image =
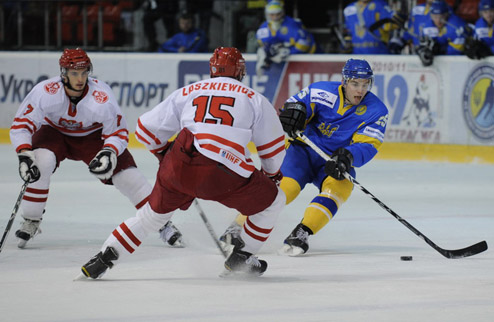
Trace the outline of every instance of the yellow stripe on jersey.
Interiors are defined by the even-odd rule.
[[[382,142],[375,138],[370,137],[365,135],[359,134],[358,135],[357,133],[353,135],[352,140],[352,144],[355,143],[367,143],[373,145],[376,150],[379,150],[382,144]]]

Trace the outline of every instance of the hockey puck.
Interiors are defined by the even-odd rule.
[[[411,256],[402,256],[399,258],[403,261],[412,261],[413,259],[413,257]]]

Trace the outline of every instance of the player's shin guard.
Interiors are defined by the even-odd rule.
[[[147,202],[142,208],[138,210],[136,216],[126,220],[116,228],[104,243],[101,251],[104,251],[108,247],[113,247],[120,256],[119,259],[133,253],[146,237],[152,232],[158,232],[161,227],[171,218],[172,213],[164,214],[159,214],[153,211]]]
[[[270,235],[271,232],[279,214],[285,206],[286,198],[284,192],[278,187],[278,193],[272,204],[264,210],[254,215],[249,216],[245,222],[242,230],[240,236],[245,245],[241,250],[247,252],[254,254],[258,252]]]
[[[122,194],[128,198],[137,209],[140,209],[147,201],[152,190],[152,187],[142,173],[138,169],[134,167],[130,167],[121,171],[113,176],[112,181],[114,185]]]
[[[40,179],[33,183],[29,184],[23,197],[23,200],[20,207],[22,216],[23,218],[35,221],[40,221],[47,202],[51,176],[56,166],[56,159],[55,155],[52,151],[45,149],[35,149],[34,151],[37,165],[40,172]]]

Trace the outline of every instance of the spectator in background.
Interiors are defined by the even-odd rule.
[[[443,1],[433,1],[431,5],[430,17],[423,28],[423,36],[420,40],[417,52],[424,66],[430,66],[433,62],[434,55],[462,55],[464,52],[465,39],[469,36],[469,29],[463,19],[452,13],[450,7]]]
[[[143,23],[144,33],[148,43],[147,51],[156,51],[159,46],[155,24],[157,21],[161,20],[166,29],[167,35],[169,37],[175,33],[177,29],[175,25],[176,17],[179,9],[179,5],[178,1],[172,0],[143,0],[143,6],[144,10]]]
[[[428,0],[423,4],[419,4],[413,7],[408,21],[408,28],[403,35],[403,39],[405,43],[411,43],[414,49],[419,46],[419,39],[422,34],[424,26],[429,19],[430,11],[433,0]]]
[[[178,21],[180,32],[176,34],[161,45],[158,49],[159,52],[188,53],[199,53],[208,51],[208,40],[204,31],[194,27],[194,20],[192,15],[188,12],[184,10],[179,17]]]
[[[356,54],[390,54],[388,46],[391,36],[391,31],[403,25],[405,18],[400,15],[394,13],[385,1],[381,0],[358,0],[345,7],[344,12],[345,23],[348,35],[346,36],[347,46],[347,51]],[[378,23],[386,21],[388,22],[381,25]]]
[[[469,58],[478,59],[493,55],[494,51],[494,37],[493,33],[494,29],[493,27],[494,21],[494,0],[481,0],[479,4],[479,13],[480,17],[475,24],[475,30],[473,39],[469,39],[466,44],[465,53]]]
[[[292,54],[302,54],[307,53],[312,54],[318,51],[313,35],[306,30],[300,21],[285,15],[283,4],[278,1],[270,1],[265,7],[265,12],[266,20],[257,30],[256,35],[259,45],[257,53],[257,60],[256,71],[258,75],[262,75],[265,70],[269,69],[272,63],[283,63]]]

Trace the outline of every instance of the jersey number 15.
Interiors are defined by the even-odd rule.
[[[235,98],[231,97],[215,96],[199,96],[193,100],[193,104],[196,108],[196,111],[194,119],[195,122],[209,123],[216,124],[220,124],[232,126],[234,119],[232,115],[228,111],[221,108],[223,106],[228,106],[233,107],[235,102]]]

